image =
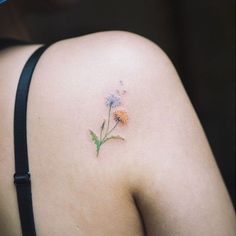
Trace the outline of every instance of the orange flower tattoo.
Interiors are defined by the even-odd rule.
[[[114,118],[116,122],[120,122],[124,125],[126,125],[128,122],[128,116],[127,112],[122,110],[117,110],[119,111],[115,111],[114,114]]]
[[[122,124],[123,126],[128,124],[129,119],[128,114],[125,110],[121,109],[117,109],[122,106],[122,101],[121,92],[118,90],[117,94],[112,94],[106,98],[106,107],[107,105],[109,111],[108,114],[108,121],[104,120],[101,126],[100,131],[100,136],[96,135],[96,133],[91,130],[90,129],[90,134],[93,142],[94,142],[96,146],[97,156],[98,157],[100,152],[101,146],[107,142],[113,140],[120,140],[124,141],[125,139],[119,135],[112,135],[112,134],[115,130],[119,124]],[[111,115],[113,111],[113,116],[115,123],[111,129]],[[122,95],[126,95],[126,90],[125,93],[123,91]]]

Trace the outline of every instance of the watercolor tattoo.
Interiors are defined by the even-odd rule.
[[[125,126],[123,125],[127,125],[129,119],[128,114],[124,108],[122,108],[123,102],[122,104],[122,99],[124,95],[126,95],[127,91],[122,89],[123,90],[116,90],[116,92],[111,94],[107,97],[106,96],[105,104],[108,109],[108,119],[103,121],[103,122],[100,129],[100,134],[99,136],[94,132],[91,129],[90,132],[91,138],[94,143],[96,146],[97,157],[98,157],[102,146],[103,145],[109,141],[115,140],[119,140],[124,141],[125,139],[119,135],[114,135],[113,133],[119,124]],[[124,86],[123,81],[119,82],[122,87]],[[112,122],[112,115],[113,117],[113,125],[111,124]]]

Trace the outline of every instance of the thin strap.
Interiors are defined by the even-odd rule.
[[[17,90],[16,97],[15,105],[14,124],[14,133],[15,155],[15,169],[14,182],[16,186],[18,204],[21,223],[22,232],[23,236],[35,236],[36,234],[34,219],[32,199],[31,188],[31,182],[29,169],[28,158],[27,135],[27,107],[28,95],[31,81],[34,70],[39,59],[47,47],[41,47],[35,51],[26,63],[21,74]]]

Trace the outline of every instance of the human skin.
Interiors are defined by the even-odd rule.
[[[235,214],[223,181],[199,121],[185,92],[174,67],[163,51],[153,43],[139,36],[124,32],[104,32],[58,42],[47,50],[39,62],[33,77],[29,96],[28,121],[29,160],[31,169],[35,218],[38,235],[93,235],[100,236],[109,235],[192,236],[198,235],[231,236],[235,235]],[[14,172],[13,151],[13,117],[15,93],[20,73],[26,60],[39,45],[15,47],[0,52],[0,114],[4,114],[0,120],[0,234],[5,235],[19,235],[20,227],[15,190],[11,180]],[[115,141],[107,143],[102,149],[98,158],[89,135],[89,129],[98,130],[102,118],[107,116],[107,110],[104,104],[105,97],[116,89],[120,80],[124,82],[127,92],[125,99],[126,109],[129,115],[129,123],[124,127],[119,126],[117,132],[126,138],[125,142]]]

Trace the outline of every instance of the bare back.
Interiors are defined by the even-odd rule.
[[[102,161],[96,157],[88,132],[89,128],[96,128],[103,111],[103,97],[108,91],[104,83],[103,88],[96,90],[99,78],[88,78],[89,74],[84,70],[82,61],[78,61],[78,73],[76,79],[70,71],[58,78],[58,68],[47,57],[47,51],[38,66],[34,74],[30,91],[28,113],[28,125],[29,159],[32,178],[32,188],[37,235],[143,235],[141,222],[136,208],[128,187],[125,172],[124,155],[121,159],[118,150],[113,149],[111,153],[103,153]],[[19,235],[20,228],[15,189],[13,183],[12,176],[14,172],[13,133],[13,113],[16,88],[21,71],[25,62],[37,46],[29,46],[27,47],[17,47],[1,52],[1,59],[0,64],[1,78],[0,87],[1,113],[0,166],[0,206],[1,218],[0,230],[3,235]],[[49,70],[45,71],[45,62],[50,63]],[[95,97],[101,97],[100,101]]]

